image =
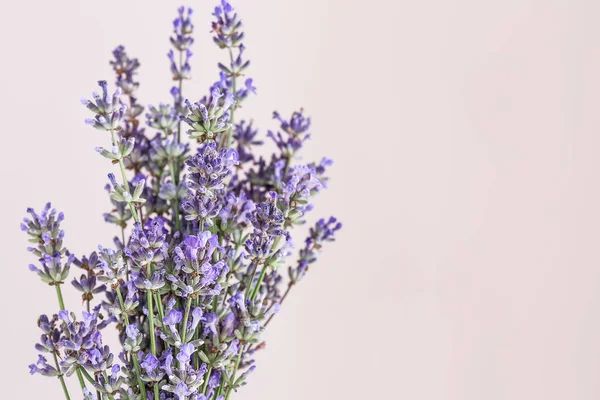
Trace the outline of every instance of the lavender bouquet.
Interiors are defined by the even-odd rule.
[[[209,90],[209,94],[194,102],[185,99],[184,81],[189,78],[193,27],[190,9],[180,8],[174,21],[169,60],[175,86],[171,90],[172,102],[144,108],[136,97],[138,60],[129,56],[121,45],[114,50],[111,64],[116,74],[116,90],[111,94],[106,81],[99,81],[101,91],[83,102],[94,116],[86,122],[103,133],[112,146],[96,149],[117,171],[109,174],[107,188],[113,207],[103,218],[121,229],[113,248],[102,247],[86,256],[75,256],[64,246],[63,217],[48,205],[39,213],[30,208],[20,228],[28,234],[32,246],[28,250],[39,260],[29,268],[56,291],[59,308],[57,314],[39,316],[38,325],[42,333],[36,349],[41,353],[29,372],[59,379],[66,398],[125,400],[168,399],[190,400],[227,399],[243,384],[255,366],[253,357],[263,346],[261,335],[291,290],[305,275],[324,243],[333,240],[341,225],[334,217],[317,221],[288,269],[287,280],[279,272],[294,252],[290,230],[303,223],[311,208],[311,197],[327,186],[326,172],[332,161],[326,158],[317,163],[297,164],[293,161],[309,136],[310,120],[300,110],[287,119],[274,112],[279,129],[266,135],[275,143],[277,151],[268,157],[256,156],[255,149],[263,143],[252,123],[234,120],[236,112],[246,98],[256,93],[252,79],[243,78],[250,62],[244,59],[242,23],[228,1],[224,0],[214,9],[212,27],[214,42],[228,53],[228,64],[218,64],[219,78]],[[63,301],[62,285],[69,280],[82,297],[84,310],[80,313],[70,312]],[[121,348],[116,351],[103,343],[104,334],[116,330]],[[70,377],[78,380],[82,392],[70,394],[65,381]],[[75,278],[68,278],[72,267],[78,269]]]

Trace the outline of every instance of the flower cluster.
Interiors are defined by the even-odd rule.
[[[309,138],[310,120],[301,109],[288,119],[275,112],[278,129],[265,135],[276,144],[276,151],[268,157],[258,156],[256,149],[264,143],[257,128],[243,120],[236,121],[235,115],[240,105],[255,89],[251,78],[243,77],[250,64],[244,58],[244,34],[239,16],[228,1],[224,0],[214,9],[212,27],[214,42],[228,53],[229,64],[218,63],[219,77],[204,96],[191,94],[197,101],[186,100],[184,82],[191,77],[192,10],[181,7],[174,22],[169,55],[171,74],[176,84],[170,91],[171,101],[146,108],[145,121],[138,119],[145,109],[137,100],[139,60],[130,57],[123,46],[116,47],[110,64],[114,70],[116,90],[110,92],[108,81],[99,81],[101,91],[82,103],[93,113],[88,123],[104,133],[109,146],[96,149],[116,169],[108,173],[110,208],[103,217],[121,230],[112,247],[100,246],[89,255],[76,256],[67,250],[61,224],[65,217],[48,204],[39,214],[30,208],[20,228],[29,235],[29,250],[38,261],[28,267],[56,291],[59,308],[54,315],[42,315],[37,321],[42,334],[35,348],[41,353],[29,372],[58,378],[67,399],[104,400],[226,400],[247,382],[249,374],[256,368],[253,355],[263,347],[261,340],[264,329],[278,311],[291,290],[302,279],[326,242],[333,241],[341,225],[335,218],[317,220],[294,260],[293,229],[308,220],[315,196],[326,187],[331,160],[298,164],[297,155]],[[63,286],[68,281],[71,268],[79,270],[69,281],[80,294],[85,308],[80,318],[66,310],[62,294]],[[120,345],[118,351],[104,344],[103,337],[109,324],[117,332]],[[69,393],[65,380],[76,375],[81,391],[78,396]],[[279,272],[287,267],[287,278]]]

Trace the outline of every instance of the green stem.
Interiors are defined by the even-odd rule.
[[[147,400],[145,386],[141,378],[141,369],[136,354],[131,353],[131,357],[136,371],[138,385],[142,396],[142,400]],[[124,319],[126,326],[130,326],[128,315],[125,309],[124,304],[123,298],[119,287],[117,285],[116,291],[120,306]]]
[[[226,400],[228,400],[231,393],[233,389],[233,384],[235,383],[236,377],[236,376],[242,356],[244,347],[244,345],[241,345],[239,349],[238,355],[234,368],[231,380],[232,384],[228,387],[227,392],[225,399]]]
[[[282,178],[282,179],[286,179],[285,178],[289,170],[291,158],[293,157],[293,154],[285,158],[285,164],[283,173]]]
[[[125,309],[123,298],[119,286],[118,288],[117,286],[116,291],[120,306],[124,321],[125,321],[126,326],[129,326],[129,319],[128,314]]]
[[[53,356],[55,362],[56,368],[59,373],[58,377],[61,383],[62,388],[65,396],[67,400],[70,400],[70,396],[63,376],[60,372],[60,369],[57,356],[56,357],[56,353],[52,352]]]
[[[78,371],[81,371],[83,375],[90,383],[94,384],[96,383],[95,381],[83,367],[78,367]]]
[[[188,297],[186,303],[185,311],[182,326],[182,330],[181,335],[182,343],[186,343],[187,326],[192,300],[191,296],[188,295]]]
[[[182,323],[182,327],[180,337],[181,335],[181,340],[182,344],[186,344],[187,326],[191,305],[192,300],[191,296],[188,296],[186,303],[184,317]],[[181,363],[178,362],[178,363],[181,368]]]
[[[123,182],[123,185],[127,192],[131,194],[130,186],[127,177],[123,160],[121,157],[118,161]],[[139,222],[139,218],[136,211],[135,207],[132,203],[128,203],[135,222]],[[118,143],[115,131],[114,129],[110,129],[112,141],[113,146],[118,146]]]
[[[244,232],[240,233],[239,241],[236,242],[236,247],[235,245],[234,253],[231,259],[233,260],[232,266],[226,276],[225,281],[226,282],[228,283],[233,273],[232,271],[234,270],[237,264],[237,262],[236,262],[239,249],[245,241],[247,237],[247,235],[242,237],[243,233]],[[224,306],[226,302],[227,298],[228,291],[227,290],[224,292],[222,306]]]
[[[200,361],[198,353],[198,351],[197,351],[193,353],[194,367],[197,371],[199,369],[199,365]],[[193,336],[193,340],[195,340],[199,338],[200,327],[199,329],[199,327],[194,331]],[[199,305],[199,299],[197,296],[194,302],[196,307],[200,306]],[[216,313],[216,309],[212,311]]]
[[[96,389],[96,395],[98,400],[103,400],[103,398],[102,394],[98,389],[97,387]],[[99,383],[99,379],[96,377],[95,379],[96,383]]]
[[[258,262],[254,262],[255,265],[254,266],[252,274],[250,274],[250,277],[247,283],[247,287],[246,296],[247,298],[247,294],[251,293],[251,289],[253,284],[256,273],[258,269]]]
[[[147,290],[147,301],[149,321],[149,331],[151,346],[151,351],[153,356],[156,356],[156,341],[155,336],[154,319],[153,302],[153,298],[151,290]]]
[[[284,294],[279,302],[280,305],[284,302],[288,295],[291,289],[295,284],[290,282]],[[266,327],[274,317],[275,313],[273,313],[267,320],[263,326],[263,328],[267,328]]]
[[[176,142],[181,144],[181,119],[178,119],[177,126]],[[173,182],[176,187],[179,183],[180,179],[179,163],[175,167],[175,177]],[[179,70],[182,71],[183,61],[183,51],[179,49]],[[182,91],[183,85],[183,79],[179,79],[179,84],[178,86],[180,99],[183,99],[183,95]]]
[[[90,312],[90,304],[91,300],[88,298],[86,301],[86,309],[89,314]],[[87,275],[88,281],[90,278],[90,267],[88,264],[87,271]]]
[[[171,204],[173,212],[173,216],[175,224],[176,231],[181,231],[181,220],[179,214],[179,202],[177,198],[171,200]],[[169,168],[171,176],[171,180],[172,180],[174,185],[177,185],[175,166],[176,165],[173,160],[169,160]]]
[[[125,239],[125,227],[123,226],[121,226],[121,235],[122,245],[125,246],[126,246]]]
[[[95,382],[94,380],[84,368],[80,368],[84,373],[84,374],[88,380],[92,383],[94,383]],[[109,393],[105,393],[109,400],[114,400],[114,397]],[[107,379],[107,377],[106,373],[103,373],[105,379]],[[97,383],[97,380],[96,382]]]
[[[178,120],[177,134],[176,138],[178,143],[182,142],[181,141],[181,120]],[[183,63],[183,51],[179,49],[179,71],[181,71]],[[182,94],[183,79],[179,79],[179,93],[180,99],[183,99]],[[176,184],[179,182],[175,183]]]
[[[180,231],[181,229],[181,219],[179,213],[179,206],[178,201],[179,200],[176,199],[172,200],[172,207],[174,214],[175,223],[175,227],[176,231]]]
[[[214,399],[216,399],[221,395],[223,387],[223,376],[221,376],[220,383],[218,389],[217,389],[215,394]]]
[[[60,310],[65,310],[65,307],[61,289],[60,288],[60,283],[59,285],[58,283],[54,285],[56,290],[57,297],[58,299]]]
[[[63,297],[62,292],[60,286],[60,284],[56,284],[54,285],[55,287],[57,296],[59,304],[60,310],[65,310],[65,306]],[[82,389],[86,387],[84,382],[79,371],[80,370],[77,370],[77,374],[80,385]],[[88,312],[89,310],[89,300],[88,302]],[[65,380],[62,377],[61,375],[61,380]]]
[[[80,385],[80,386],[82,390],[87,387],[86,386],[80,371],[77,368],[76,372]]]
[[[212,370],[212,366],[209,366],[204,383],[202,389],[202,393],[206,395],[207,388],[210,377]]]
[[[162,322],[164,318],[164,310],[162,302],[159,293],[155,293],[155,298],[154,300],[157,305],[157,308],[160,320]],[[164,324],[162,324],[163,328],[163,332],[167,333],[166,329],[164,326]],[[166,342],[165,344],[168,346],[168,345]]]
[[[230,116],[230,127],[227,134],[225,143],[227,149],[231,148],[234,125],[234,115],[237,104],[235,104],[231,107]],[[230,46],[228,49],[230,60],[230,64],[232,75],[232,93],[235,98],[237,92],[236,87],[236,82],[237,72],[234,71],[234,63],[233,52]]]
[[[251,296],[250,299],[253,300],[255,299],[263,280],[267,270],[268,266],[265,264],[263,267],[257,283]]]

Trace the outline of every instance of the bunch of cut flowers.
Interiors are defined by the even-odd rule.
[[[107,188],[112,208],[103,216],[119,233],[110,247],[101,247],[86,256],[70,253],[61,223],[65,217],[48,204],[39,212],[29,208],[20,228],[29,235],[30,251],[37,261],[28,267],[57,292],[58,309],[37,319],[41,337],[35,346],[40,355],[29,371],[58,380],[66,399],[103,400],[226,400],[246,382],[249,374],[255,369],[254,354],[265,346],[260,337],[294,286],[302,279],[326,242],[331,242],[342,225],[333,217],[317,220],[300,246],[292,245],[292,229],[304,223],[313,207],[312,198],[327,186],[327,172],[333,161],[324,158],[317,162],[297,163],[298,153],[308,139],[311,122],[300,110],[287,118],[274,111],[277,128],[265,136],[274,142],[276,151],[268,157],[256,155],[263,142],[253,123],[235,119],[238,110],[245,100],[257,93],[252,79],[245,76],[250,62],[244,58],[244,34],[241,20],[229,2],[224,0],[214,9],[212,26],[213,42],[227,53],[227,62],[218,64],[219,78],[200,99],[183,85],[190,78],[193,38],[192,9],[179,8],[170,39],[172,48],[168,54],[174,84],[169,102],[145,108],[137,99],[139,61],[120,46],[113,51],[114,91],[106,81],[99,81],[99,91],[83,102],[92,114],[86,122],[101,133],[108,145],[96,151],[110,162]],[[63,285],[70,285],[81,294],[83,310],[77,312],[63,301]],[[105,335],[118,335],[119,350],[111,349],[103,340]],[[80,390],[71,394],[65,382],[69,379],[77,379]]]

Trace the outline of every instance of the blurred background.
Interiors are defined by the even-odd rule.
[[[600,398],[600,219],[599,160],[600,133],[600,2],[582,0],[435,0],[415,1],[303,0],[238,0],[233,2],[245,24],[247,53],[258,95],[247,100],[240,115],[253,119],[263,134],[278,126],[270,117],[274,109],[287,116],[302,106],[313,119],[313,138],[302,155],[307,160],[328,156],[335,160],[330,188],[321,194],[312,217],[335,215],[346,224],[337,241],[326,249],[319,263],[291,295],[265,335],[267,346],[249,383],[232,399],[257,400],[354,399],[493,400],[505,399],[588,400]],[[179,1],[59,1],[25,0],[0,3],[0,105],[4,138],[1,155],[2,256],[0,398],[61,400],[62,394],[57,380],[28,375],[27,365],[35,361],[36,317],[56,310],[55,294],[26,268],[32,260],[18,226],[27,206],[41,208],[48,200],[65,213],[66,245],[77,254],[89,253],[99,244],[110,245],[116,230],[101,219],[110,204],[103,188],[111,165],[93,151],[95,146],[108,144],[109,138],[83,124],[88,113],[78,100],[96,90],[97,79],[114,80],[108,61],[119,43],[141,61],[139,100],[144,105],[170,100],[169,37]],[[210,22],[215,0],[186,3],[195,9],[194,79],[183,88],[188,97],[200,98],[217,78],[216,63],[227,57],[211,43]],[[80,297],[68,289],[67,304],[76,309]]]

